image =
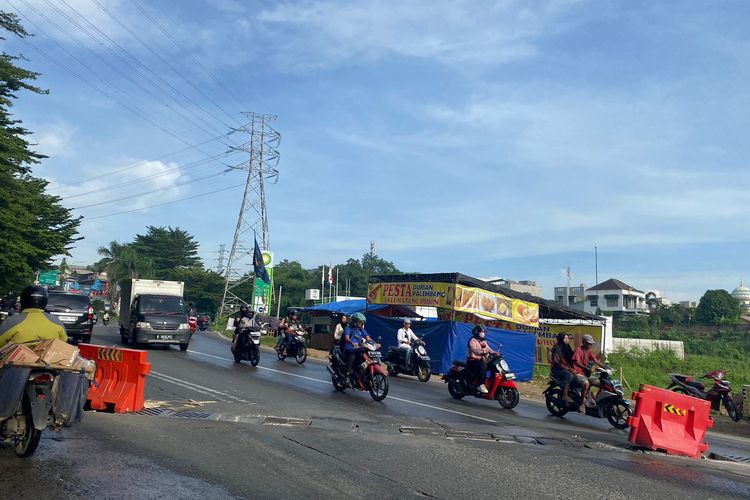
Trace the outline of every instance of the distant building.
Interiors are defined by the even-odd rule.
[[[537,282],[528,280],[517,281],[496,277],[492,277],[488,278],[482,278],[482,280],[511,290],[523,293],[527,293],[536,297],[542,297],[542,288],[535,283]]]
[[[645,293],[617,279],[611,278],[593,287],[589,288],[585,291],[584,311],[590,313],[595,314],[599,311],[603,312],[633,314],[644,313],[648,312]]]
[[[564,286],[554,288],[554,301],[575,309],[584,310],[585,292],[586,288],[584,283],[577,286],[566,287]],[[566,300],[566,290],[567,292],[567,303]]]
[[[649,311],[654,311],[660,306],[668,306],[672,304],[668,299],[662,296],[660,291],[656,290],[652,290],[645,293],[645,297],[646,305]]]
[[[687,308],[693,308],[697,307],[697,302],[693,301],[680,301],[679,304],[680,305]]]
[[[744,315],[750,313],[750,288],[744,286],[744,285],[741,279],[740,285],[731,292],[732,297],[739,302],[741,311]]]

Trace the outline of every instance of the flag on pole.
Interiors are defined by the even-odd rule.
[[[329,285],[332,285],[333,283],[333,272],[332,267],[329,267],[328,274],[328,279]]]
[[[271,280],[265,266],[264,260],[256,238],[254,246],[253,263],[255,276],[263,281],[268,284],[270,284]]]

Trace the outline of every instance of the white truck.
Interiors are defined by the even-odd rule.
[[[185,303],[183,298],[184,282],[140,279],[128,279],[119,282],[121,296],[120,301],[119,324],[122,343],[137,346],[141,344],[178,344],[182,351],[187,351],[191,336]]]

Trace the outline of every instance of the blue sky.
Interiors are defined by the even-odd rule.
[[[379,255],[407,271],[459,271],[471,275],[537,280],[547,296],[564,281],[562,269],[570,265],[575,283],[594,284],[594,245],[599,249],[599,281],[614,276],[643,290],[659,289],[675,300],[697,300],[707,288],[733,289],[742,277],[750,279],[747,249],[750,238],[750,170],[746,167],[750,60],[749,8],[745,2],[527,1],[272,2],[221,0],[154,2],[123,0],[5,0],[3,10],[23,12],[22,21],[35,36],[26,44],[10,39],[4,50],[28,56],[25,66],[43,74],[38,83],[51,91],[47,96],[22,95],[15,110],[49,159],[35,169],[85,220],[71,262],[89,263],[96,259],[96,248],[112,240],[127,241],[150,225],[176,225],[196,235],[205,264],[214,265],[220,243],[230,244],[242,195],[239,189],[118,216],[100,217],[242,184],[243,173],[226,169],[246,159],[240,154],[223,155],[239,135],[216,139],[243,121],[241,110],[278,114],[274,127],[282,134],[279,182],[267,189],[272,249],[278,259],[294,259],[308,268],[363,255],[375,239]],[[169,155],[199,142],[199,148]]]

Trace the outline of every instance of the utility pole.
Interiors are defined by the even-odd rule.
[[[249,134],[249,140],[235,149],[249,153],[249,159],[234,168],[248,171],[247,179],[233,240],[226,268],[224,293],[218,315],[234,312],[242,303],[251,303],[251,297],[243,297],[239,287],[254,280],[253,264],[254,242],[249,236],[258,236],[261,250],[270,250],[270,245],[265,187],[267,180],[278,181],[278,173],[277,167],[279,159],[278,147],[280,140],[280,134],[268,124],[277,116],[252,112],[244,114],[250,122],[234,131]]]
[[[226,245],[220,243],[218,253],[217,266],[216,270],[217,274],[221,274],[224,270],[224,266],[226,250]]]
[[[370,243],[370,256],[373,257],[376,255],[376,244],[375,240],[371,240]]]

